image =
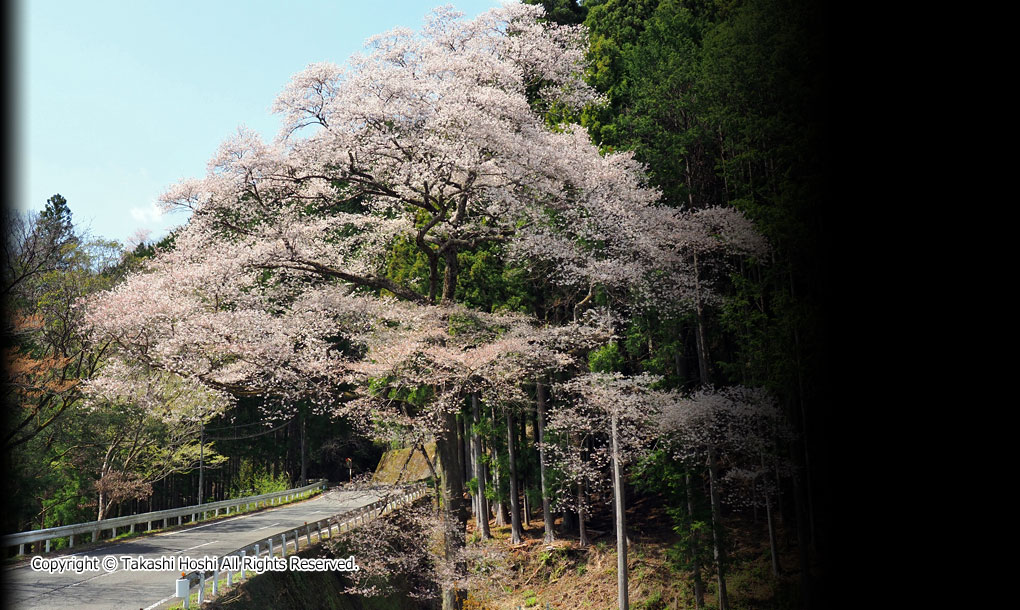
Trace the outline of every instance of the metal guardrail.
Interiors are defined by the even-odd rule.
[[[312,546],[313,532],[319,544],[325,539],[332,538],[334,529],[338,535],[383,515],[388,511],[413,502],[427,494],[428,488],[423,482],[415,484],[397,497],[381,499],[367,505],[354,509],[268,537],[217,557],[218,563],[222,564],[224,558],[232,556],[247,557],[275,556],[278,548],[280,558],[287,557],[291,543],[295,554],[300,550],[301,538],[305,537],[305,548]],[[176,580],[174,598],[181,599],[184,608],[189,608],[191,589],[199,587],[197,599],[199,606],[205,602],[206,579],[212,577],[212,596],[218,596],[221,570],[193,571]],[[235,571],[227,569],[222,571],[226,573],[226,587],[233,586]],[[238,583],[246,577],[243,569],[238,572]],[[280,538],[280,545],[274,548],[273,538]]]
[[[170,520],[177,517],[177,524],[181,524],[184,517],[190,517],[191,522],[199,520],[198,516],[213,512],[218,516],[221,509],[229,516],[231,507],[237,513],[242,505],[249,509],[253,503],[257,509],[260,503],[265,506],[275,505],[277,500],[289,500],[298,495],[318,489],[325,489],[327,481],[322,479],[305,486],[283,491],[178,508],[133,515],[11,534],[0,537],[0,547],[7,548],[18,546],[20,555],[24,555],[24,548],[26,544],[45,541],[45,552],[50,552],[50,541],[56,538],[69,537],[69,547],[74,547],[74,536],[79,535],[91,534],[93,543],[98,540],[102,532],[111,529],[115,538],[118,528],[128,527],[134,533],[136,525],[146,524],[146,531],[152,530],[152,522],[164,521],[163,527],[170,525]]]

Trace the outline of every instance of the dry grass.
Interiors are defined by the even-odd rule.
[[[608,514],[596,516],[590,524],[591,545],[581,548],[574,537],[565,536],[552,544],[544,544],[542,521],[533,521],[524,530],[524,541],[518,545],[509,544],[510,527],[490,525],[492,540],[476,543],[488,546],[501,555],[506,565],[499,578],[478,580],[472,588],[465,610],[515,610],[519,608],[554,609],[593,608],[617,608],[617,559],[615,537]],[[630,607],[635,609],[652,610],[695,607],[691,573],[676,569],[666,554],[677,540],[664,510],[651,499],[640,502],[628,511],[628,526],[631,538],[628,554]],[[796,573],[775,578],[771,572],[767,534],[763,523],[751,523],[734,519],[727,523],[732,542],[727,588],[732,608],[794,608],[797,600]],[[717,608],[715,574],[705,571],[706,607]],[[796,565],[795,548],[790,544],[780,559],[781,565],[792,568]]]

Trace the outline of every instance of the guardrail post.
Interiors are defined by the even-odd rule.
[[[273,544],[272,539],[271,537],[267,538],[267,539],[269,551],[269,555],[271,558],[274,554]]]
[[[92,531],[92,541],[93,543],[97,542],[99,537],[100,531],[101,530],[97,529]]]
[[[190,594],[190,581],[186,578],[178,578],[175,583],[175,596],[183,600],[183,608],[189,608]]]
[[[219,591],[218,582],[219,578],[219,572],[218,568],[213,571],[212,594],[214,597],[218,595]]]
[[[46,539],[45,542],[45,553],[49,553],[50,551],[51,542],[50,539]]]
[[[296,554],[299,550],[299,533],[298,529],[296,529],[292,531],[295,543],[295,552]]]
[[[200,607],[204,602],[205,576],[205,572],[203,569],[200,574],[199,590],[198,595],[198,603]]]
[[[239,582],[243,582],[245,577],[244,560],[246,556],[246,551],[242,549],[241,554],[241,568],[239,578]]]
[[[69,537],[69,547],[72,548],[73,548],[74,544],[74,534],[70,534]]]
[[[308,543],[309,548],[312,544],[310,533],[311,532],[311,528],[306,522],[305,527],[306,539]]]
[[[228,566],[226,572],[227,580],[227,584],[228,588],[233,586],[233,574],[228,563]]]
[[[281,536],[282,541],[281,552],[281,557],[286,557],[287,550],[286,533],[282,533]]]

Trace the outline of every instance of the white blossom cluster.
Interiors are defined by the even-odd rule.
[[[752,503],[767,494],[776,494],[774,475],[788,475],[790,466],[781,456],[780,446],[792,437],[775,399],[764,389],[733,386],[724,388],[704,387],[686,397],[679,397],[660,413],[659,422],[663,443],[675,458],[693,463],[704,463],[710,446],[717,452],[720,463],[725,469],[721,481],[725,499],[732,503]]]

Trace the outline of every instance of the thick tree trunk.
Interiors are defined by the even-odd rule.
[[[494,513],[494,518],[496,526],[505,526],[509,522],[509,518],[507,509],[502,492],[503,486],[500,469],[497,462],[497,456],[494,449],[491,455],[493,465],[493,489],[497,495],[497,499],[493,507]]]
[[[537,405],[537,430],[539,441],[540,482],[541,488],[543,518],[544,524],[544,540],[551,543],[555,538],[553,530],[553,522],[546,482],[545,451],[543,446],[544,438],[545,385],[540,382],[536,385]]]
[[[681,387],[685,387],[689,380],[689,375],[686,357],[686,340],[683,323],[678,324],[678,349],[674,351],[674,361],[677,375]]]
[[[438,282],[438,258],[426,244],[421,240],[422,251],[426,253],[429,263],[429,280],[428,303],[435,303],[436,301]]]
[[[481,472],[484,479],[485,488],[486,492],[484,505],[485,509],[486,531],[489,531],[488,522],[492,515],[492,507],[490,499],[488,497],[492,492],[492,478],[489,467],[484,458],[491,449],[487,440],[484,436],[480,436]]]
[[[578,482],[576,487],[577,497],[577,525],[579,540],[579,545],[583,547],[587,546],[591,543],[587,537],[585,499],[586,501],[586,481],[582,479]],[[587,459],[589,446],[588,441],[578,441],[576,436],[572,436],[571,441],[575,442],[583,460]]]
[[[700,536],[698,531],[692,529],[691,536],[691,547],[693,578],[695,594],[696,608],[704,608],[705,604],[704,596],[705,590],[701,575],[700,554]],[[692,527],[695,521],[695,508],[691,475],[687,472],[685,479],[688,512]]]
[[[696,322],[696,341],[698,357],[700,382],[703,386],[711,383],[710,377],[709,358],[705,329],[704,307],[700,295],[700,281],[698,261],[698,257],[695,252],[694,260],[695,298]]]
[[[773,574],[777,577],[780,575],[780,567],[778,559],[778,553],[771,500],[767,486],[764,491],[766,514],[769,536],[770,550]],[[765,463],[764,455],[760,455],[763,476],[767,476],[766,461]]]
[[[460,428],[462,433],[463,457],[462,462],[463,480],[465,483],[474,477],[473,442],[473,436],[471,431],[470,414],[464,414],[460,423]],[[472,515],[477,515],[477,495],[472,495],[470,508]]]
[[[495,506],[495,524],[498,526],[505,526],[509,518],[507,514],[506,507],[504,500],[500,466],[495,441],[490,448],[490,456],[491,460],[495,495],[497,499]],[[497,421],[495,405],[491,407],[490,414],[493,422]]]
[[[577,507],[579,538],[579,546],[583,548],[588,546],[590,542],[587,536],[585,518],[586,520],[585,501],[585,485],[583,481],[578,483],[577,488]]]
[[[459,456],[465,456],[465,438],[466,440],[464,422],[463,417],[457,417],[457,450]],[[462,471],[463,480],[467,481],[470,477],[467,469],[466,468],[466,461],[461,460],[461,464],[465,466]]]
[[[444,272],[442,301],[445,303],[453,302],[459,268],[456,249],[450,248],[443,251],[443,255],[445,266]]]
[[[98,495],[98,509],[97,520],[102,521],[106,516],[106,503],[104,498],[104,494],[101,490]]]
[[[509,455],[509,471],[511,526],[512,530],[511,535],[511,541],[516,544],[522,542],[522,529],[521,524],[517,482],[516,453],[514,435],[514,424],[512,411],[508,408],[506,413],[507,436]]]
[[[774,576],[778,577],[781,572],[780,564],[779,566],[777,543],[774,522],[769,494],[766,492],[765,496],[766,508],[766,517],[768,524],[769,539],[772,568]]]
[[[481,537],[487,540],[490,536],[488,503],[485,493],[485,475],[484,470],[485,466],[482,460],[482,445],[481,438],[476,429],[480,424],[480,414],[479,401],[477,393],[472,393],[471,398],[473,422],[476,428],[473,433],[475,475],[478,489],[476,521]]]
[[[455,437],[457,430],[456,416],[449,412],[445,417],[443,434],[436,439],[440,465],[441,487],[441,516],[444,528],[444,556],[447,562],[453,563],[455,581],[442,583],[443,610],[460,610],[465,592],[459,588],[457,580],[463,578],[466,573],[466,566],[460,554],[464,546],[464,535],[468,516],[463,496],[463,486],[460,474],[462,467]]]
[[[721,504],[718,489],[718,476],[715,449],[711,443],[708,448],[708,461],[712,520],[713,542],[714,546],[713,550],[717,571],[719,610],[728,610],[729,606],[726,588],[725,573],[726,558],[721,520]]]
[[[628,610],[629,606],[628,592],[627,541],[625,522],[625,516],[624,495],[618,438],[618,422],[617,417],[614,413],[611,418],[611,431],[613,482],[615,506],[615,520],[617,539],[617,548],[618,560],[617,564],[618,578],[618,604],[619,610]]]
[[[300,416],[300,453],[300,481],[299,485],[303,486],[307,485],[307,425],[306,416],[303,411]]]
[[[202,422],[200,436],[200,461],[197,503],[199,505],[203,504],[204,492],[204,424]]]
[[[532,509],[528,493],[528,485],[527,470],[525,467],[520,474],[519,487],[521,492],[522,500],[522,513],[524,525],[530,527],[530,513]],[[527,443],[528,438],[526,429],[527,417],[524,415],[520,418],[521,424],[518,439],[519,443],[517,455],[522,456],[522,461],[526,461]]]

